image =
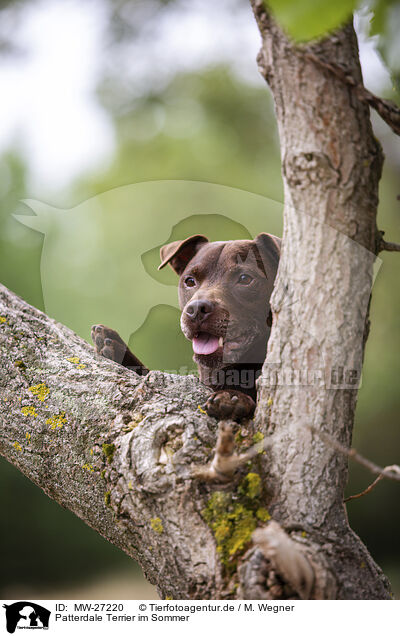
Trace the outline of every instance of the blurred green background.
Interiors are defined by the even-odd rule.
[[[58,208],[75,209],[78,204],[112,189],[147,181],[182,180],[219,184],[269,198],[271,211],[264,230],[281,234],[280,206],[273,201],[282,201],[278,136],[271,97],[262,79],[258,77],[255,59],[260,40],[249,5],[245,0],[185,3],[178,2],[100,0],[93,2],[2,2],[0,6],[0,78],[5,96],[0,113],[5,129],[0,132],[0,281],[33,305],[45,311],[41,269],[44,235],[19,223],[11,214],[33,214],[21,200],[30,197]],[[0,462],[0,598],[146,598],[155,593],[142,582],[140,570],[123,554],[42,493],[2,458]],[[353,441],[359,451],[381,465],[400,463],[399,329],[400,295],[397,254],[384,253],[373,291],[371,322]],[[382,482],[369,496],[347,504],[350,522],[400,593],[400,547],[396,539],[400,516],[398,483]],[[180,334],[178,309],[155,302],[144,323],[131,331],[130,346],[150,368],[168,369],[192,368],[190,344]],[[101,243],[91,218],[82,213],[78,229],[69,234],[65,260],[85,277],[93,263],[89,246],[103,245],[104,265],[116,266],[122,257],[117,241],[110,238],[119,218],[110,202],[102,221]],[[204,211],[218,204],[211,194],[198,199],[188,213],[188,219],[177,224],[164,239],[174,240],[195,233],[206,233],[211,240],[249,237],[248,224],[257,205],[243,208],[243,222],[229,220],[222,207],[204,217]],[[400,141],[374,116],[375,133],[383,143],[386,155],[378,220],[387,240],[399,241],[399,185]],[[385,97],[396,98],[388,76],[365,33],[365,15],[358,18],[363,72],[368,86]],[[152,234],[166,209],[124,216],[124,232]],[[75,314],[70,304],[58,299],[52,313],[89,340],[89,329],[75,324],[78,313],[84,326],[92,314],[78,303]],[[140,254],[144,269],[155,280],[173,287],[175,280],[171,271],[163,278],[155,271],[159,242],[155,240],[153,249]],[[362,469],[351,464],[348,495],[364,489],[373,478]],[[55,270],[55,280],[66,294],[69,288],[64,271]],[[84,235],[88,250],[75,249]],[[88,307],[94,292],[87,282]]]

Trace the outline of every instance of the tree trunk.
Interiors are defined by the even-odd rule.
[[[157,586],[161,597],[202,599],[213,598],[390,598],[389,583],[348,525],[342,496],[347,476],[347,461],[317,436],[318,429],[349,445],[365,339],[377,231],[375,222],[378,183],[382,160],[380,149],[372,134],[367,107],[359,103],[349,88],[304,56],[305,51],[342,65],[360,82],[356,41],[351,27],[308,49],[292,46],[265,12],[261,2],[254,5],[263,40],[260,66],[273,91],[280,131],[285,192],[284,246],[273,301],[274,322],[259,392],[260,399],[255,420],[234,428],[239,450],[264,437],[266,450],[240,468],[234,480],[223,485],[193,477],[193,465],[205,465],[212,458],[217,436],[217,423],[200,409],[210,391],[196,379],[152,371],[145,378],[97,356],[91,346],[0,286],[0,453],[55,499],[140,563],[148,579]],[[317,379],[303,382],[298,374],[311,370]],[[266,506],[273,518],[268,524]]]
[[[372,270],[379,236],[376,225],[378,187],[383,159],[381,149],[372,132],[368,107],[358,101],[351,87],[339,80],[317,61],[338,65],[357,83],[362,83],[356,37],[351,24],[320,42],[307,46],[293,46],[266,11],[263,1],[254,0],[253,7],[262,37],[259,66],[272,91],[279,128],[285,199],[283,248],[272,301],[273,327],[259,388],[257,419],[260,430],[267,434],[271,448],[263,463],[270,492],[269,512],[295,538],[308,544],[309,555],[334,576],[323,594],[339,598],[389,598],[389,585],[359,539],[349,528],[343,497],[347,476],[347,458],[320,440],[318,429],[349,447],[351,440],[357,394],[368,327],[368,312],[372,283]]]

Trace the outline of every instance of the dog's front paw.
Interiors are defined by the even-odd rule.
[[[220,390],[210,396],[203,408],[206,410],[207,414],[220,420],[232,419],[236,421],[246,418],[252,417],[256,406],[254,400],[249,396],[239,391],[231,390]]]
[[[127,347],[117,332],[101,324],[99,325],[93,325],[91,331],[91,336],[97,353],[117,363],[122,364],[125,355],[127,351]]]

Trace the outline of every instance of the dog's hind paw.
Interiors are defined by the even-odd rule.
[[[127,350],[127,346],[123,341],[117,332],[101,324],[99,325],[93,325],[91,331],[91,335],[96,352],[104,357],[120,364],[123,362]]]
[[[207,414],[219,420],[231,419],[237,421],[246,418],[251,418],[254,412],[256,406],[254,400],[249,396],[239,391],[227,389],[218,391],[211,395],[203,407]]]

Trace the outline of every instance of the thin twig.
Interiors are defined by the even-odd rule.
[[[385,251],[400,251],[400,244],[399,244],[392,242],[387,242],[381,238],[379,245],[378,252]]]
[[[381,474],[363,491],[357,494],[353,495],[350,496],[344,499],[344,503],[346,503],[351,500],[359,498],[365,495],[370,493],[375,486],[383,479],[383,474]]]
[[[381,467],[361,455],[353,448],[347,448],[329,435],[319,430],[314,425],[308,425],[309,429],[316,434],[328,445],[337,450],[341,453],[347,456],[366,468],[372,473],[381,477],[400,482],[400,466],[396,465]]]
[[[385,250],[388,251],[400,251],[400,244],[395,243],[391,242],[386,242],[383,237],[385,233],[385,231],[381,230],[378,231],[377,248],[377,252],[375,253],[378,253]]]
[[[382,472],[365,490],[360,493],[348,497],[348,498],[344,499],[344,503],[345,503],[353,499],[356,499],[370,493],[377,484],[387,475],[384,474],[391,471],[397,473],[400,471],[400,467],[396,465],[392,465],[384,468]]]

